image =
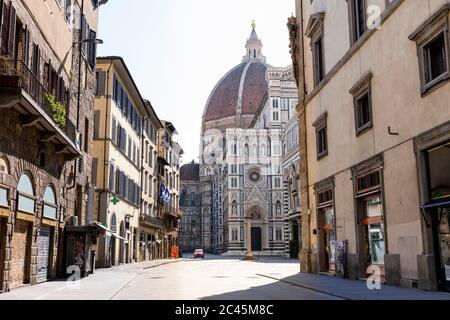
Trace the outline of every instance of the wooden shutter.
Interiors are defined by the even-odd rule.
[[[98,139],[99,137],[100,115],[100,110],[99,112],[98,110],[94,112],[94,139]]]
[[[109,187],[110,191],[112,191],[114,190],[115,182],[114,180],[115,176],[115,172],[114,165],[111,164],[110,166],[109,183]]]
[[[106,76],[106,72],[102,71],[98,71],[97,84],[97,94],[98,96],[102,96],[105,95],[105,88]]]
[[[16,11],[15,7],[14,7],[11,2],[9,16],[8,37],[8,39],[7,54],[9,54],[13,59],[15,55],[16,35]]]
[[[4,0],[2,6],[1,27],[1,53],[6,55],[8,43],[8,35],[9,15],[9,9],[7,4]]]

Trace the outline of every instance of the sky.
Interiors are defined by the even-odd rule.
[[[119,56],[123,57],[143,97],[151,102],[160,119],[171,121],[179,133],[175,140],[179,142],[185,153],[181,162],[198,161],[201,123],[201,119],[208,97],[219,80],[232,68],[240,63],[245,53],[245,44],[251,32],[251,23],[255,20],[257,33],[263,44],[263,54],[267,57],[267,61],[271,66],[284,67],[291,64],[287,26],[287,19],[294,12],[295,0],[111,0],[105,5],[100,7],[100,17],[98,37],[105,42],[98,47],[99,56]]]

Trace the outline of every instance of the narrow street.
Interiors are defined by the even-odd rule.
[[[109,269],[100,269],[90,276],[77,282],[55,281],[19,288],[0,295],[0,300],[267,300],[328,300],[391,299],[450,300],[450,293],[427,292],[411,289],[383,286],[381,290],[368,290],[364,281],[338,279],[334,277],[320,275],[298,274],[298,261],[272,258],[263,258],[255,262],[245,262],[235,258],[227,258],[215,256],[207,256],[205,260],[194,260],[189,258],[125,265]]]

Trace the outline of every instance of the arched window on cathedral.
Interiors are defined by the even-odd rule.
[[[254,58],[256,58],[256,49],[254,49]]]
[[[249,154],[249,146],[246,142],[245,147],[245,156],[248,156]]]

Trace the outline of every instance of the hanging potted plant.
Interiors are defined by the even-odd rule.
[[[45,97],[46,101],[53,116],[53,120],[57,126],[61,128],[62,129],[64,129],[66,125],[66,111],[64,105],[60,102],[56,101],[55,97],[52,95],[46,92]]]
[[[0,87],[4,87],[15,88],[19,87],[19,84],[20,78],[18,73],[14,66],[13,60],[10,59],[6,56],[2,55],[1,57],[0,55]]]

